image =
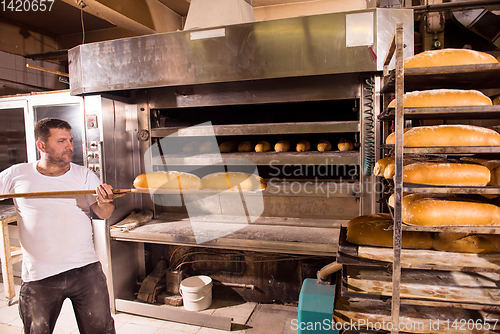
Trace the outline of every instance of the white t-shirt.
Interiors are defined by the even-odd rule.
[[[19,218],[18,227],[23,256],[22,279],[26,282],[39,280],[72,269],[84,266],[99,261],[94,249],[90,211],[90,206],[97,201],[93,195],[79,195],[81,196],[40,198],[15,198],[14,202]],[[25,163],[12,166],[0,173],[0,194],[52,191],[83,190],[95,190],[100,183],[97,176],[87,168],[71,163],[70,170],[63,175],[54,177],[46,176],[38,172],[36,168],[36,163]]]

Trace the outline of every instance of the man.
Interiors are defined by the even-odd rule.
[[[36,145],[42,158],[34,163],[17,164],[0,173],[0,193],[16,193],[73,190],[89,190],[96,189],[96,195],[41,198],[16,198],[14,202],[18,215],[19,236],[23,252],[22,283],[19,300],[19,309],[26,334],[52,333],[64,300],[69,297],[72,302],[80,333],[115,333],[114,322],[110,312],[109,299],[105,277],[93,245],[90,209],[98,216],[103,219],[109,218],[114,210],[113,200],[123,195],[115,195],[111,186],[100,183],[98,177],[88,169],[72,163],[73,153],[73,138],[70,125],[66,122],[55,118],[45,118],[36,123],[35,130]]]

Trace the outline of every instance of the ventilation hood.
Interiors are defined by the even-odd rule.
[[[213,27],[244,23],[253,22],[255,19],[252,4],[252,0],[219,0],[215,1],[211,0],[191,0],[191,1],[185,24],[184,30],[201,29]]]
[[[68,51],[71,95],[122,90],[256,80],[308,76],[381,71],[385,55],[389,47],[396,23],[404,23],[404,57],[413,56],[413,11],[409,9],[393,9],[378,8],[361,10],[236,24],[216,27],[142,36],[80,45]]]

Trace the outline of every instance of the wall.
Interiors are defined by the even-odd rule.
[[[51,90],[69,89],[69,85],[59,82],[59,76],[54,74],[32,69],[26,67],[26,63],[62,72],[68,72],[63,66],[53,63],[42,61],[34,61],[21,56],[6,52],[0,51],[0,96],[5,95],[10,95]]]

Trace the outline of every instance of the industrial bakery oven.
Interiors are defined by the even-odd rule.
[[[120,111],[113,107],[99,109],[107,129],[103,138],[103,178],[115,187],[131,187],[135,176],[141,173],[164,170],[188,172],[201,177],[219,171],[247,172],[260,175],[268,184],[263,192],[240,193],[237,200],[223,192],[212,194],[132,194],[117,200],[118,212],[108,220],[107,264],[111,295],[116,311],[159,316],[151,305],[134,301],[139,288],[136,282],[159,268],[157,263],[166,263],[166,271],[183,275],[203,274],[213,277],[215,296],[233,296],[258,302],[296,303],[303,278],[316,276],[316,271],[335,259],[340,226],[354,217],[377,211],[377,189],[369,169],[377,158],[374,148],[378,131],[375,119],[379,101],[380,71],[396,23],[402,22],[410,33],[414,30],[412,10],[372,9],[366,10],[242,24],[195,31],[185,31],[82,45],[69,51],[71,94],[97,98],[104,92],[131,99],[127,109],[136,109],[137,121],[124,122]],[[253,146],[264,139],[273,145],[284,139],[293,145],[289,152],[235,152],[204,151],[201,145],[216,147],[227,140],[238,144],[249,140]],[[152,220],[125,220],[128,213],[153,211]],[[308,140],[313,147],[307,152],[295,152],[295,144],[301,140]],[[336,144],[342,139],[355,143],[352,151],[339,151]],[[331,151],[318,152],[316,142],[328,139],[333,147]],[[413,33],[405,35],[407,56],[413,54]],[[246,209],[244,217],[235,213],[239,204]],[[122,124],[125,135],[113,128],[113,124]],[[120,225],[123,220],[133,225]],[[154,299],[161,302],[159,293]]]

